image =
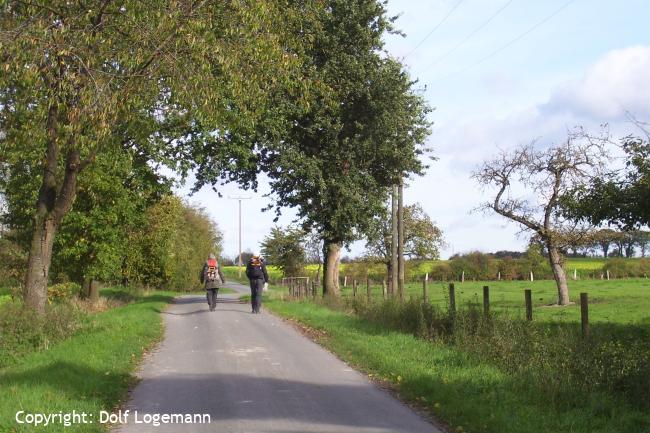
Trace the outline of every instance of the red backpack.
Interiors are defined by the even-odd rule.
[[[218,267],[217,260],[215,259],[209,259],[207,260],[206,281],[211,282],[215,282],[218,278],[217,265]]]

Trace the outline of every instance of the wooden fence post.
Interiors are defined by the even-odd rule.
[[[353,298],[356,298],[357,290],[357,281],[355,278],[352,282],[353,294]]]
[[[489,315],[489,286],[484,286],[483,289],[483,306],[484,314],[487,318]]]
[[[525,292],[526,315],[526,319],[529,321],[532,321],[532,293],[531,289],[526,289]]]
[[[589,338],[589,330],[588,307],[588,293],[580,293],[581,318],[582,334],[583,338]]]
[[[428,303],[428,290],[427,286],[428,282],[426,276],[423,281],[423,303]]]
[[[348,275],[344,276],[344,282],[343,286],[346,287],[347,287],[347,276]]]
[[[385,300],[387,296],[387,284],[385,279],[383,279],[382,282],[382,291],[383,299]]]
[[[367,278],[366,284],[367,288],[367,299],[368,303],[370,303],[372,299],[371,298],[372,294],[371,289],[371,283],[368,277]]]
[[[454,283],[449,283],[449,308],[451,312],[455,312],[456,310],[455,289]]]

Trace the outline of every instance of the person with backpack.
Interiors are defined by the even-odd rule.
[[[201,283],[204,283],[208,303],[210,311],[214,311],[216,307],[218,290],[225,282],[225,278],[221,269],[218,264],[216,257],[214,253],[210,253],[204,265],[200,275]]]
[[[255,252],[247,264],[246,275],[250,281],[252,314],[256,314],[260,312],[262,294],[265,284],[268,284],[269,279],[265,263],[259,252]]]

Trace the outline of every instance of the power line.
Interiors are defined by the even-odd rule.
[[[414,48],[403,57],[405,58],[410,55],[414,52],[445,22],[449,17],[460,5],[465,0],[459,0],[451,9],[442,19]]]
[[[495,18],[515,0],[510,0],[506,3],[491,16],[485,21],[475,29],[456,45],[442,55],[436,59],[424,69],[428,69],[433,66],[434,66],[454,52],[463,45],[475,35],[484,28]]]
[[[435,82],[439,82],[447,79],[455,75],[461,74],[483,63],[511,46],[538,28],[553,18],[575,1],[576,0],[569,0],[549,15],[535,24],[531,27],[508,42],[497,49],[493,51],[476,62],[466,67],[451,74],[444,76]]]

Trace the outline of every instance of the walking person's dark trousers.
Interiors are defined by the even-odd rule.
[[[212,289],[206,289],[206,295],[210,310],[210,311],[214,311],[216,307],[218,291],[218,288],[214,288]]]
[[[259,312],[261,307],[262,295],[264,283],[264,279],[260,278],[250,279],[251,295],[251,303],[253,312]]]

